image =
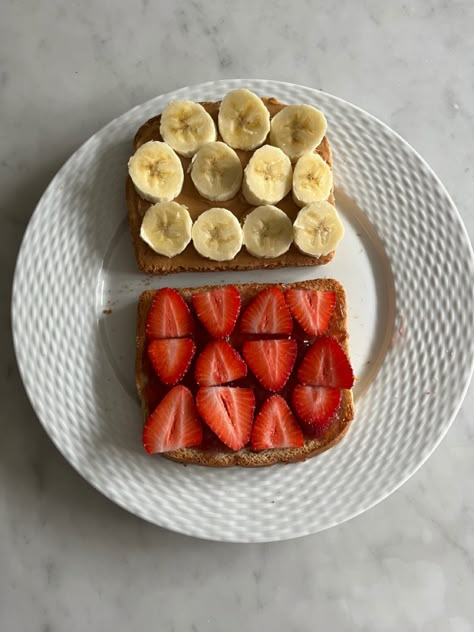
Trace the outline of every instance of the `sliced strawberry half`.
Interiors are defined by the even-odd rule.
[[[194,342],[191,338],[177,338],[175,339],[156,339],[151,341],[148,347],[148,356],[156,373],[163,383],[167,385],[175,385],[182,379],[188,370],[196,350],[196,346]]]
[[[251,302],[245,310],[240,321],[240,328],[242,333],[249,334],[278,334],[287,335],[291,334],[293,326],[293,322],[282,291],[278,286],[272,286],[261,291]]]
[[[192,394],[186,387],[179,385],[171,389],[160,402],[148,419],[143,429],[143,442],[145,449],[149,454],[165,452],[198,445],[202,442],[202,428]]]
[[[231,285],[219,287],[193,295],[192,300],[196,315],[212,337],[217,338],[223,338],[228,336],[232,333],[240,311],[241,303],[241,298],[237,289]]]
[[[316,336],[325,333],[329,325],[329,322],[334,310],[336,301],[336,293],[332,291],[318,291],[292,288],[287,290],[285,296],[288,306],[293,317],[301,326],[306,333],[311,336]]]
[[[188,336],[192,334],[194,326],[193,318],[187,305],[177,291],[171,288],[164,288],[157,291],[147,317],[146,328],[147,337],[152,339],[173,338],[178,338]]]
[[[327,386],[337,388],[351,389],[354,381],[354,377],[352,369],[348,359],[343,349],[340,344],[335,338],[329,337],[321,337],[315,341],[306,354],[299,368],[297,375],[298,382],[302,384],[316,386]]]
[[[273,448],[280,448],[299,447],[303,445],[304,441],[303,433],[298,423],[285,400],[279,395],[274,395],[265,401],[255,420],[251,435],[251,445],[254,450],[261,450]]]
[[[297,353],[297,342],[293,339],[271,339],[267,340],[260,340],[246,341],[243,346],[243,355],[250,369],[260,382],[265,389],[272,391],[278,391],[282,389],[286,383],[293,369]]]
[[[223,443],[233,450],[240,450],[249,440],[254,415],[255,403],[253,389],[223,386],[218,387],[203,387],[198,390],[196,402],[199,413],[204,421],[219,438]]]
[[[241,378],[247,376],[247,365],[239,354],[230,344],[223,340],[214,340],[207,345],[198,357],[195,366],[195,380],[198,385],[203,386],[215,386],[227,383]]]
[[[339,407],[341,400],[341,390],[329,387],[320,387],[297,385],[293,391],[292,396],[292,403],[293,409],[297,415],[302,421],[311,426],[313,430],[323,431],[329,424]]]

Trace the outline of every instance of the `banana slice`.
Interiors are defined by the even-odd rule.
[[[184,250],[191,240],[192,222],[190,215],[186,207],[175,202],[166,202],[158,203],[149,207],[143,218],[140,231],[140,236],[153,250],[159,254],[172,257],[180,253]]]
[[[223,261],[233,259],[242,247],[242,230],[239,222],[235,216],[228,210],[223,208],[211,208],[200,215],[193,225],[192,230],[192,238],[194,246],[198,253],[207,258],[218,261]]]
[[[160,133],[164,141],[168,143],[176,152],[185,157],[192,157],[198,149],[206,143],[215,141],[217,137],[216,127],[212,118],[202,105],[189,100],[171,101],[161,115],[160,128]]]
[[[322,201],[327,199],[331,191],[333,181],[332,170],[319,154],[312,152],[308,152],[300,157],[295,166],[293,174],[293,198],[296,204],[302,207],[314,201]]]
[[[184,178],[183,168],[180,159],[169,145],[163,142],[155,141],[149,141],[140,146],[129,160],[128,165],[129,174],[139,195],[150,202],[169,202],[179,195],[182,189]]]
[[[236,195],[240,189],[242,178],[242,165],[236,152],[226,144],[218,141],[207,144],[200,148],[193,158],[190,167],[191,178],[200,195],[212,201],[227,201]]]
[[[265,145],[255,151],[245,169],[242,190],[246,200],[249,204],[256,205],[274,204],[280,201],[290,191],[292,182],[292,168],[290,160],[281,149],[270,145]]]
[[[283,211],[272,205],[266,205],[255,208],[246,218],[243,227],[243,242],[250,254],[256,257],[264,257],[266,258],[277,257],[287,252],[293,240],[293,228],[292,223],[288,216]]]
[[[324,114],[312,106],[308,105],[289,105],[276,114],[271,121],[270,138],[270,143],[282,149],[289,157],[294,162],[304,153],[314,150],[321,142],[326,132],[327,124]]]
[[[263,102],[257,95],[246,89],[238,89],[230,92],[224,97],[219,108],[218,123],[220,133],[224,141],[234,149],[252,150],[264,143],[270,129],[270,114]]]
[[[294,241],[298,248],[304,253],[313,256],[319,256],[328,254],[335,249],[337,245],[344,235],[344,227],[335,207],[326,201],[314,202],[307,205],[300,210],[293,225],[294,233]]]

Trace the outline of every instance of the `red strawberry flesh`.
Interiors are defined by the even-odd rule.
[[[224,386],[218,387],[203,387],[198,390],[196,402],[199,413],[203,420],[219,438],[223,443],[233,450],[238,450],[248,443],[253,420],[255,405],[255,397],[252,389]]]
[[[196,350],[195,342],[189,338],[176,338],[174,339],[156,339],[151,341],[148,347],[148,355],[155,371],[162,382],[167,385],[173,385],[179,382],[184,376],[188,370]]]
[[[212,337],[217,338],[225,338],[231,334],[235,326],[240,311],[241,303],[240,295],[237,289],[231,285],[218,287],[205,292],[194,294],[192,298],[194,309],[198,318]]]
[[[307,352],[299,368],[297,375],[297,380],[302,384],[316,386],[324,386],[348,389],[352,388],[354,380],[353,372],[348,359],[343,349],[340,344],[335,338],[329,337],[321,337],[316,340]]]
[[[243,346],[243,355],[250,369],[265,389],[272,391],[278,391],[282,389],[286,383],[293,369],[297,353],[297,342],[293,339],[268,339],[266,340],[256,340],[246,341]]]
[[[261,291],[250,303],[245,310],[240,321],[240,329],[243,334],[260,334],[287,335],[291,334],[293,326],[293,322],[282,291],[278,286],[272,286]]]
[[[293,409],[299,418],[311,426],[316,429],[324,430],[333,418],[340,404],[342,395],[340,389],[328,387],[320,387],[297,385],[294,389],[292,395],[292,403]]]
[[[336,301],[336,293],[332,291],[320,291],[290,288],[286,292],[285,297],[292,315],[306,333],[311,336],[316,336],[325,333],[328,328],[330,320],[334,310]]]
[[[282,448],[299,447],[303,445],[304,441],[303,433],[288,405],[281,395],[274,395],[265,401],[255,420],[251,436],[251,447],[255,450],[261,450],[275,448]]]
[[[214,340],[207,345],[198,357],[196,361],[194,374],[196,383],[201,386],[216,386],[237,380],[247,375],[247,367],[240,355],[230,344],[223,340]]]
[[[185,337],[192,334],[194,326],[193,318],[187,305],[177,291],[171,288],[164,288],[157,291],[149,311],[146,324],[146,332],[149,339],[176,338]]]
[[[164,397],[149,417],[143,429],[143,444],[146,451],[150,454],[172,451],[182,448],[199,445],[202,441],[202,428],[192,394],[186,387],[179,385],[170,390]]]

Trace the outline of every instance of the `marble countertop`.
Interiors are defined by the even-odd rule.
[[[424,156],[451,192],[473,241],[474,235],[474,85],[472,81],[474,5],[470,1],[352,2],[341,0],[329,3],[265,1],[261,3],[212,2],[208,0],[116,3],[14,0],[3,3],[0,25],[0,152],[1,282],[0,395],[2,438],[0,445],[0,630],[7,632],[159,629],[165,631],[279,630],[305,632],[317,628],[343,632],[468,632],[474,629],[474,386],[470,387],[453,427],[433,456],[397,493],[362,516],[329,531],[294,541],[262,545],[229,545],[195,540],[149,525],[112,504],[80,478],[55,449],[38,422],[23,389],[16,366],[10,332],[9,300],[15,260],[24,230],[47,183],[73,150],[110,119],[156,94],[205,80],[236,77],[261,77],[291,81],[319,88],[355,103],[388,123]]]

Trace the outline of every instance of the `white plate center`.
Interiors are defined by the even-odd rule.
[[[131,397],[136,398],[134,370],[136,307],[141,291],[168,286],[181,287],[223,283],[233,283],[254,281],[285,282],[322,277],[331,277],[340,281],[346,289],[348,307],[351,360],[357,380],[354,390],[356,400],[366,390],[381,365],[392,335],[394,319],[394,294],[391,270],[380,240],[364,214],[342,190],[336,190],[337,207],[343,218],[345,229],[345,236],[338,249],[334,260],[328,265],[311,268],[290,268],[278,270],[224,273],[182,273],[163,276],[153,276],[145,275],[137,269],[126,218],[117,226],[108,246],[103,266],[98,277],[97,298],[97,312],[100,336],[106,354],[116,376],[122,387]]]

